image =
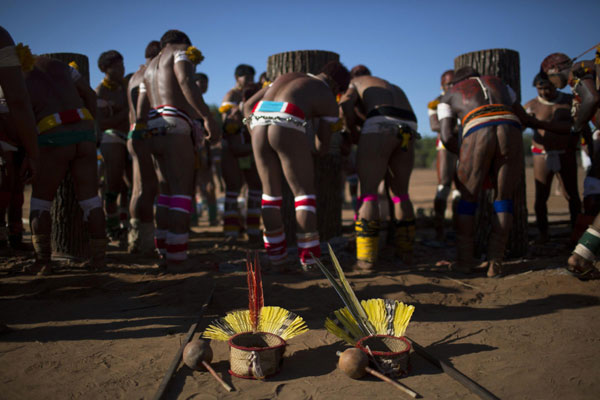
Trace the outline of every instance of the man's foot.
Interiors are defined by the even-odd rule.
[[[500,261],[494,260],[489,260],[488,263],[487,277],[493,278],[497,278],[502,277],[505,273],[503,266],[503,265]]]
[[[317,276],[322,274],[321,270],[319,268],[316,264],[301,264],[301,270],[304,275],[311,276]]]
[[[26,266],[23,268],[23,272],[34,275],[39,276],[46,276],[52,274],[52,268],[49,262],[43,262],[35,261],[33,264]]]
[[[468,263],[460,262],[456,261],[447,266],[451,272],[456,272],[466,274],[470,274],[474,272],[474,266],[472,263]]]
[[[591,280],[600,279],[600,272],[594,266],[592,262],[584,258],[577,254],[572,254],[568,260],[568,271],[579,279],[583,281]]]

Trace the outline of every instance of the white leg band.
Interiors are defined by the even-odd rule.
[[[451,188],[448,184],[448,186],[444,185],[438,185],[437,187],[436,198],[435,196],[436,199],[446,201],[450,193]]]
[[[91,210],[98,208],[102,208],[102,201],[100,197],[96,196],[85,200],[79,201],[79,204],[83,212],[83,217],[84,221],[87,221]]]
[[[30,203],[30,212],[38,211],[41,213],[45,211],[50,212],[52,204],[52,202],[50,201],[40,199],[32,197]]]

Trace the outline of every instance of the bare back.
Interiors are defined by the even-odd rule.
[[[169,44],[155,57],[151,60],[146,69],[144,75],[144,80],[148,89],[149,95],[150,106],[154,108],[161,105],[171,105],[185,112],[189,115],[194,115],[194,111],[192,107],[186,99],[183,93],[174,71],[174,52],[178,50],[185,51],[189,46],[185,44]]]
[[[84,104],[71,77],[70,71],[68,66],[62,62],[45,57],[37,57],[34,69],[25,75],[28,90],[32,103],[32,107],[37,121],[49,115],[59,112],[82,108]],[[89,121],[81,121],[67,125],[61,125],[47,131],[47,133],[67,131],[82,129],[93,129],[93,122]]]
[[[371,110],[380,106],[391,106],[405,110],[413,111],[406,95],[398,86],[394,85],[383,79],[372,76],[361,76],[353,79],[351,83],[357,92],[366,112]]]
[[[457,115],[461,119],[472,110],[483,105],[490,104],[502,104],[510,107],[514,102],[506,85],[499,78],[492,76],[482,76],[478,79],[474,78],[468,78],[455,84],[442,99],[442,103],[447,103],[451,105],[452,109]]]
[[[331,110],[331,102],[333,95],[329,87],[324,82],[317,78],[301,73],[289,73],[279,76],[272,85],[265,93],[261,100],[289,102],[294,104],[302,109],[307,119],[332,114],[326,111]]]

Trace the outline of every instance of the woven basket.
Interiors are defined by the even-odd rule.
[[[234,376],[247,379],[262,379],[266,377],[271,376],[279,372],[287,343],[280,337],[274,334],[265,332],[251,333],[253,332],[245,332],[234,335],[228,341],[230,348],[230,368],[229,373]]]
[[[371,353],[377,364],[374,368],[380,367],[386,375],[396,376],[400,376],[409,372],[410,366],[409,354],[411,347],[410,343],[403,337],[398,337],[387,335],[376,335],[365,337],[359,340],[356,346],[369,356]]]

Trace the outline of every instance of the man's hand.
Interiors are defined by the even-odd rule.
[[[20,177],[24,182],[24,184],[28,184],[32,182],[36,178],[38,169],[37,165],[39,161],[28,156],[25,156],[22,163],[20,170]]]
[[[219,140],[221,136],[220,133],[218,126],[214,118],[210,117],[212,118],[207,118],[204,120],[205,134],[205,139],[210,143],[214,143]]]

